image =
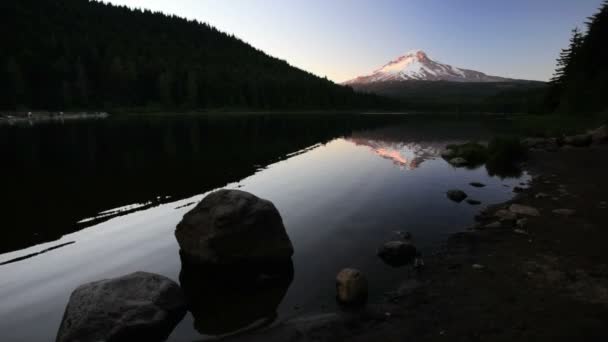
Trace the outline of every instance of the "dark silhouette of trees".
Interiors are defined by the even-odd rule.
[[[390,102],[378,96],[355,93],[350,87],[344,87],[291,66],[284,61],[269,56],[235,37],[221,32],[207,24],[144,10],[135,10],[87,0],[2,0],[0,4],[0,24],[3,36],[0,52],[0,75],[5,82],[0,83],[0,109],[41,109],[46,110],[127,108],[185,110],[208,109],[349,109],[389,106]]]
[[[599,11],[587,20],[587,32],[583,34],[574,29],[569,48],[563,50],[558,61],[558,67],[551,83],[551,88],[547,100],[549,110],[565,113],[578,114],[588,114],[608,111],[608,101],[606,97],[608,90],[608,1],[605,1]]]

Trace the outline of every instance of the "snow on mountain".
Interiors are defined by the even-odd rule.
[[[390,81],[406,81],[413,80],[436,81],[469,82],[502,82],[511,81],[510,79],[487,75],[481,72],[453,67],[450,65],[440,63],[429,58],[427,54],[421,50],[414,50],[404,55],[376,70],[371,75],[361,76],[343,83],[349,85],[365,84]]]

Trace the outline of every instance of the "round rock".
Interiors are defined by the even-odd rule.
[[[236,190],[219,190],[208,195],[193,209],[185,215],[176,228],[175,235],[185,257],[191,262],[202,264],[231,265],[240,264],[258,264],[289,261],[293,253],[293,246],[287,234],[281,217],[275,206],[269,201],[257,197],[247,192]]]
[[[336,277],[336,282],[337,298],[340,303],[348,305],[353,305],[364,304],[367,299],[368,293],[368,283],[366,277],[358,269],[347,268],[340,271]]]
[[[88,341],[164,341],[186,313],[186,303],[179,285],[166,277],[150,273],[138,272],[123,277],[98,281],[80,286],[72,293],[63,317],[56,340],[57,342]]]
[[[451,190],[446,193],[447,197],[451,200],[459,203],[465,200],[468,196],[466,193],[460,190]]]
[[[391,241],[384,244],[378,251],[378,256],[386,263],[391,266],[397,267],[405,265],[414,261],[417,255],[417,250],[415,246],[410,243],[406,241]]]

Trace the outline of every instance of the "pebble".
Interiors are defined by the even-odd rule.
[[[562,216],[571,216],[575,215],[576,211],[571,209],[557,209],[552,211],[554,214]]]
[[[484,227],[485,228],[492,229],[501,228],[501,223],[497,221],[498,222],[494,222],[489,224]]]
[[[541,199],[548,198],[549,196],[548,194],[544,193],[541,192],[541,193],[536,194],[535,197],[537,199]]]
[[[522,235],[528,235],[530,234],[526,231],[521,229],[516,229],[515,228],[514,233]]]
[[[485,269],[485,266],[478,264],[474,264],[473,263],[472,268],[476,270],[480,270]]]

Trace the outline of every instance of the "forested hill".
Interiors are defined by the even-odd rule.
[[[344,109],[384,107],[388,101],[376,96],[358,94],[348,87],[344,87],[296,68],[206,24],[148,11],[133,10],[88,0],[1,0],[0,5],[0,20],[3,38],[0,53],[0,70],[3,80],[0,84],[0,109],[42,109],[47,110],[134,108],[167,109],[197,109],[236,108],[259,109]]]

